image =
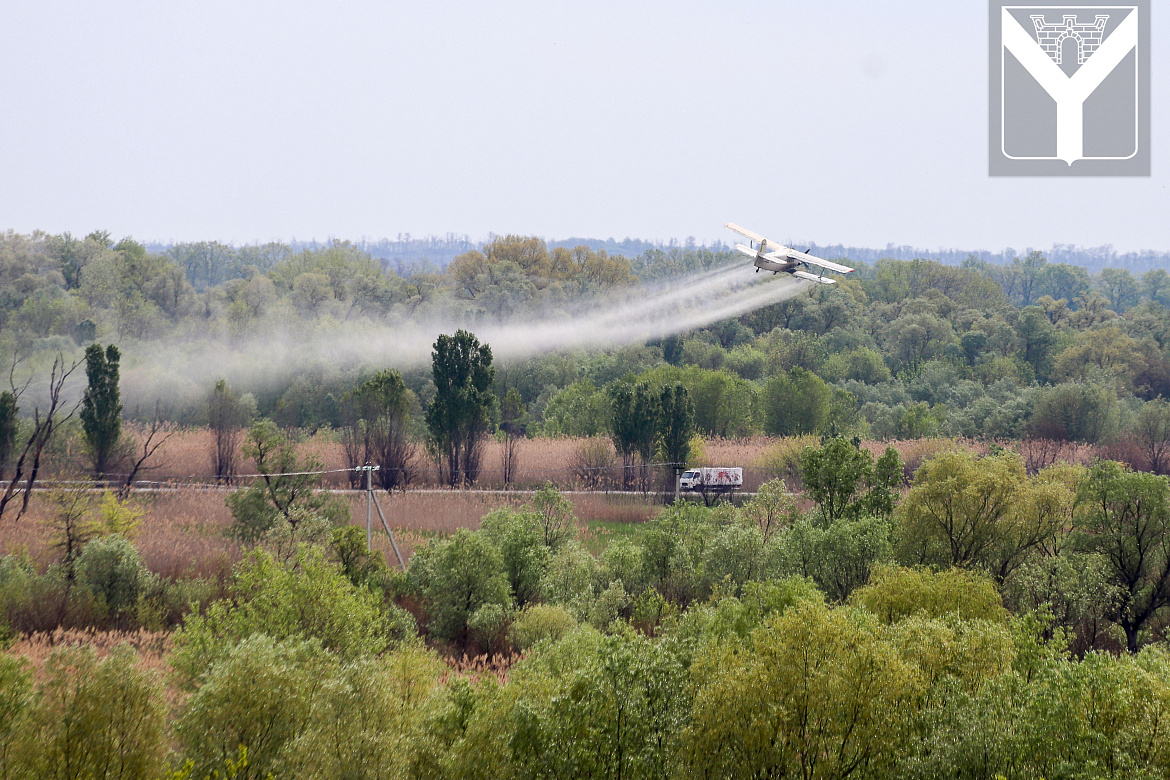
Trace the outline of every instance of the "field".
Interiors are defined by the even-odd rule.
[[[448,535],[460,528],[478,528],[481,518],[495,507],[522,505],[535,489],[550,481],[570,495],[584,536],[595,549],[611,536],[622,534],[624,525],[646,521],[672,496],[660,494],[662,479],[654,477],[646,494],[620,492],[620,470],[612,467],[597,487],[586,491],[578,469],[581,439],[543,437],[520,442],[516,482],[506,491],[500,479],[501,444],[492,440],[486,446],[481,477],[474,490],[453,490],[442,487],[432,463],[420,463],[420,477],[404,492],[378,492],[378,501],[405,557],[431,537]],[[240,546],[226,534],[232,519],[223,499],[231,488],[215,484],[210,455],[211,434],[205,429],[177,430],[158,452],[133,499],[143,518],[135,542],[150,569],[163,577],[225,576],[241,554]],[[704,442],[702,464],[743,466],[745,475],[744,491],[750,493],[769,478],[782,477],[796,490],[795,461],[802,447],[818,442],[813,436],[782,439],[759,437],[741,440],[715,439]],[[27,516],[14,523],[12,510],[0,526],[0,554],[26,551],[41,569],[59,557],[50,528],[53,511],[43,490],[34,493]],[[341,494],[350,505],[353,524],[365,526],[366,500],[363,491],[350,491],[341,446],[329,433],[318,433],[301,444],[301,453],[314,455],[323,465],[322,485]],[[893,445],[904,461],[907,480],[924,459],[948,447],[959,447],[986,455],[989,445],[968,440],[930,439],[862,444],[876,455]],[[1003,443],[1005,447],[1021,450],[1030,471],[1059,460],[1086,465],[1098,452],[1088,446],[1039,441]],[[66,452],[51,461],[44,487],[59,486],[75,476],[77,466]],[[374,512],[374,545],[393,564],[394,554]],[[249,474],[256,465],[243,459],[238,469]]]

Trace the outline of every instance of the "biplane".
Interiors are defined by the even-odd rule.
[[[733,223],[726,223],[725,227],[745,237],[750,241],[748,245],[737,243],[735,249],[745,255],[753,258],[757,274],[760,270],[771,271],[775,274],[783,272],[799,278],[823,284],[835,284],[835,280],[823,277],[826,271],[844,274],[851,273],[854,269],[816,257],[805,252],[801,252],[772,241],[761,235]],[[818,273],[811,272],[813,265],[819,269]]]

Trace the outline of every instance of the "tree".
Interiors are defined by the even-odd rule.
[[[662,389],[659,402],[660,412],[658,439],[658,447],[664,461],[671,466],[671,474],[676,476],[679,471],[685,468],[690,456],[690,442],[695,432],[693,408],[685,387],[679,383]]]
[[[102,479],[115,463],[118,453],[122,422],[121,415],[123,407],[120,401],[119,378],[120,353],[117,347],[111,344],[103,351],[100,345],[95,343],[87,347],[85,354],[87,388],[83,396],[80,417],[95,478]]]
[[[392,370],[382,370],[356,387],[345,399],[349,407],[349,435],[357,434],[360,445],[351,467],[369,464],[380,466],[375,476],[382,488],[389,491],[399,487],[405,488],[416,476],[416,448],[409,435],[409,423],[410,411],[415,402],[415,396],[406,386],[399,372]]]
[[[1132,432],[1148,461],[1150,471],[1159,475],[1165,475],[1170,469],[1170,404],[1164,398],[1156,398],[1143,406],[1134,423]]]
[[[1148,300],[1165,305],[1166,301],[1165,295],[1170,291],[1170,275],[1164,268],[1154,268],[1144,274],[1141,278],[1141,284],[1143,292]]]
[[[1022,354],[1022,359],[1030,365],[1038,378],[1046,379],[1051,368],[1052,354],[1057,342],[1057,334],[1044,310],[1038,306],[1028,306],[1021,310],[1016,327]]]
[[[21,505],[17,515],[18,520],[26,511],[40,471],[41,459],[56,430],[67,422],[77,410],[80,403],[63,415],[59,414],[62,407],[61,394],[66,381],[80,363],[67,364],[59,353],[53,362],[48,381],[48,407],[43,413],[39,406],[34,407],[31,432],[16,459],[12,476],[0,496],[0,519],[10,502],[20,493]],[[22,477],[25,481],[23,488],[18,487]]]
[[[646,383],[640,382],[632,386],[624,383],[614,386],[610,392],[612,408],[611,426],[615,448],[623,461],[623,489],[629,489],[633,479],[636,459],[640,457],[643,472],[649,461],[658,428],[659,401]]]
[[[839,437],[833,437],[820,448],[806,447],[800,456],[800,472],[807,493],[817,505],[826,524],[830,524],[840,518],[857,516],[864,505],[854,497],[874,476],[874,459],[868,451]]]
[[[230,493],[226,500],[233,517],[232,533],[244,541],[255,541],[279,522],[286,522],[294,529],[308,516],[319,516],[335,526],[349,519],[349,507],[338,498],[314,490],[319,483],[323,465],[316,456],[299,457],[296,442],[283,435],[270,420],[261,420],[253,425],[243,446],[243,455],[253,459],[261,476],[249,486]]]
[[[1157,613],[1170,603],[1170,482],[1166,477],[1132,471],[1117,462],[1105,461],[1094,465],[1082,481],[1077,491],[1077,545],[1085,551],[1101,553],[1107,558],[1110,581],[1121,588],[1121,599],[1115,616],[1125,633],[1128,651],[1137,652],[1140,633]]]
[[[19,410],[15,393],[11,391],[0,392],[0,481],[3,480],[6,472],[16,439],[18,419],[17,414]]]
[[[491,348],[466,331],[460,329],[454,336],[440,335],[435,343],[432,355],[432,374],[437,393],[425,413],[431,443],[450,486],[473,484],[478,476],[483,438],[490,426],[497,399],[491,389],[494,376]]]
[[[237,462],[237,452],[243,433],[243,427],[246,422],[244,408],[238,396],[228,386],[224,379],[219,378],[208,398],[208,418],[213,437],[212,450],[212,462],[217,482],[231,484],[235,477]]]
[[[166,749],[166,709],[163,687],[155,672],[139,666],[136,652],[127,644],[121,644],[100,662],[90,646],[62,646],[53,651],[45,665],[39,700],[33,708],[24,734],[27,774],[15,773],[16,777],[107,778],[145,779],[161,777]]]
[[[1095,444],[1108,439],[1117,428],[1119,412],[1116,392],[1108,387],[1077,383],[1063,383],[1044,389],[1041,393],[1028,426],[1031,435],[1039,438]]]
[[[1022,460],[1013,453],[979,458],[967,451],[947,451],[922,465],[915,475],[913,487],[896,512],[901,526],[903,559],[914,563],[983,568],[1001,581],[1022,563],[1027,552],[1036,548],[1057,531],[1064,518],[1051,516],[1047,522],[1036,523],[1027,511],[1028,486]]]
[[[832,391],[818,375],[801,368],[794,368],[785,374],[775,376],[766,383],[762,395],[765,432],[770,435],[787,436],[822,432],[828,423],[831,404],[833,399]]]
[[[1112,309],[1117,312],[1122,312],[1128,307],[1137,303],[1140,289],[1138,283],[1127,269],[1104,268],[1101,272],[1100,277],[1102,285],[1105,290]]]
[[[526,436],[527,420],[527,411],[519,393],[515,388],[511,388],[506,394],[501,405],[501,417],[500,430],[503,437],[503,478],[505,485],[510,485],[514,480],[518,462],[517,452],[520,441]]]
[[[508,580],[499,550],[483,535],[460,528],[449,540],[434,543],[416,553],[409,574],[426,602],[429,618],[428,627],[434,635],[465,648],[470,640],[471,622],[481,608],[507,608],[511,601]]]

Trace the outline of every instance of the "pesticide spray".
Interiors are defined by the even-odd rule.
[[[202,397],[218,378],[226,378],[231,386],[260,388],[299,373],[386,368],[410,369],[428,365],[433,343],[440,333],[452,333],[460,327],[473,331],[482,342],[490,345],[497,363],[504,365],[548,352],[611,347],[642,342],[692,330],[794,297],[808,289],[807,283],[786,275],[756,275],[742,263],[734,263],[596,297],[557,311],[548,311],[504,322],[406,321],[393,325],[374,323],[340,323],[305,334],[290,332],[234,340],[198,339],[179,344],[143,343],[128,352],[123,374],[125,396],[150,405],[152,398],[166,398],[182,405]]]

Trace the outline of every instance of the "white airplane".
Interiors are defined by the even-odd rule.
[[[823,274],[826,270],[844,274],[851,273],[854,269],[801,252],[771,241],[760,235],[733,223],[726,223],[725,227],[749,239],[749,245],[735,244],[735,249],[743,254],[753,258],[757,273],[762,269],[775,273],[784,272],[803,279],[823,284],[835,284],[835,280],[824,278]],[[814,274],[802,269],[812,266],[820,267],[820,274]]]

